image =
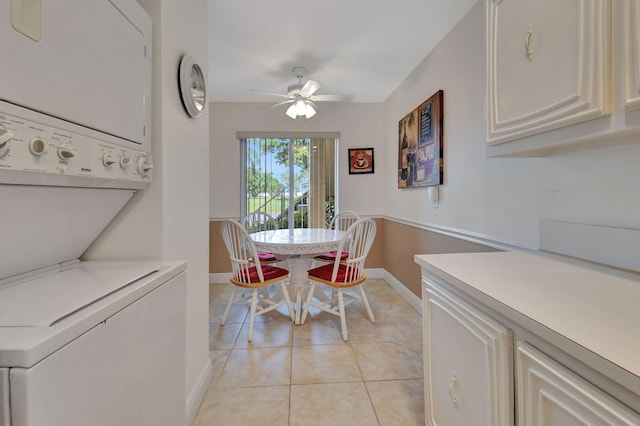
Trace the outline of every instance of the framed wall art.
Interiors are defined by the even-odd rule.
[[[349,174],[361,174],[374,173],[374,148],[358,148],[356,149],[348,149],[349,169]]]
[[[441,89],[399,121],[398,164],[398,188],[424,187],[441,185],[443,181],[443,93]]]

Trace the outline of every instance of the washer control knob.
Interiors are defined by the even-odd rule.
[[[35,156],[41,156],[47,153],[49,145],[45,138],[34,138],[28,143],[29,151]]]
[[[62,146],[59,146],[57,151],[59,158],[63,160],[67,160],[73,158],[76,154],[74,150],[70,147],[65,145],[60,145]]]
[[[125,169],[130,165],[131,161],[130,157],[123,155],[120,159],[119,163],[121,168],[124,169]]]
[[[102,157],[102,162],[105,167],[109,167],[115,163],[117,161],[109,154],[105,153]]]
[[[140,176],[145,178],[149,176],[149,174],[153,168],[153,164],[148,156],[140,156],[137,160],[137,170]]]
[[[4,158],[9,152],[10,148],[9,147],[9,142],[11,139],[13,135],[12,134],[9,130],[4,127],[0,125],[0,159]]]

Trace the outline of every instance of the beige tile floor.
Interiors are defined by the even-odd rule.
[[[424,425],[421,316],[382,279],[368,279],[365,284],[370,303],[376,317],[376,323],[372,325],[359,301],[347,306],[348,342],[342,341],[339,318],[320,311],[312,312],[305,324],[296,326],[282,312],[273,312],[256,318],[253,342],[247,342],[248,306],[234,305],[225,326],[219,325],[226,303],[234,290],[231,284],[210,284],[210,354],[212,362],[212,381],[192,426],[237,425],[339,425],[344,426],[391,425],[395,426]]]

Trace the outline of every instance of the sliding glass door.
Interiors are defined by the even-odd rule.
[[[327,219],[333,215],[336,190],[335,163],[336,139],[305,138],[241,138],[243,166],[242,171],[242,187],[243,191],[241,211],[243,216],[248,212],[266,212],[275,218],[279,228],[288,228],[325,227]]]

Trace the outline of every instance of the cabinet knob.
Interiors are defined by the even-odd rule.
[[[453,407],[456,408],[458,407],[458,401],[455,395],[455,389],[457,385],[457,378],[455,370],[454,372],[453,370],[452,375],[450,380],[449,389],[449,394]]]

